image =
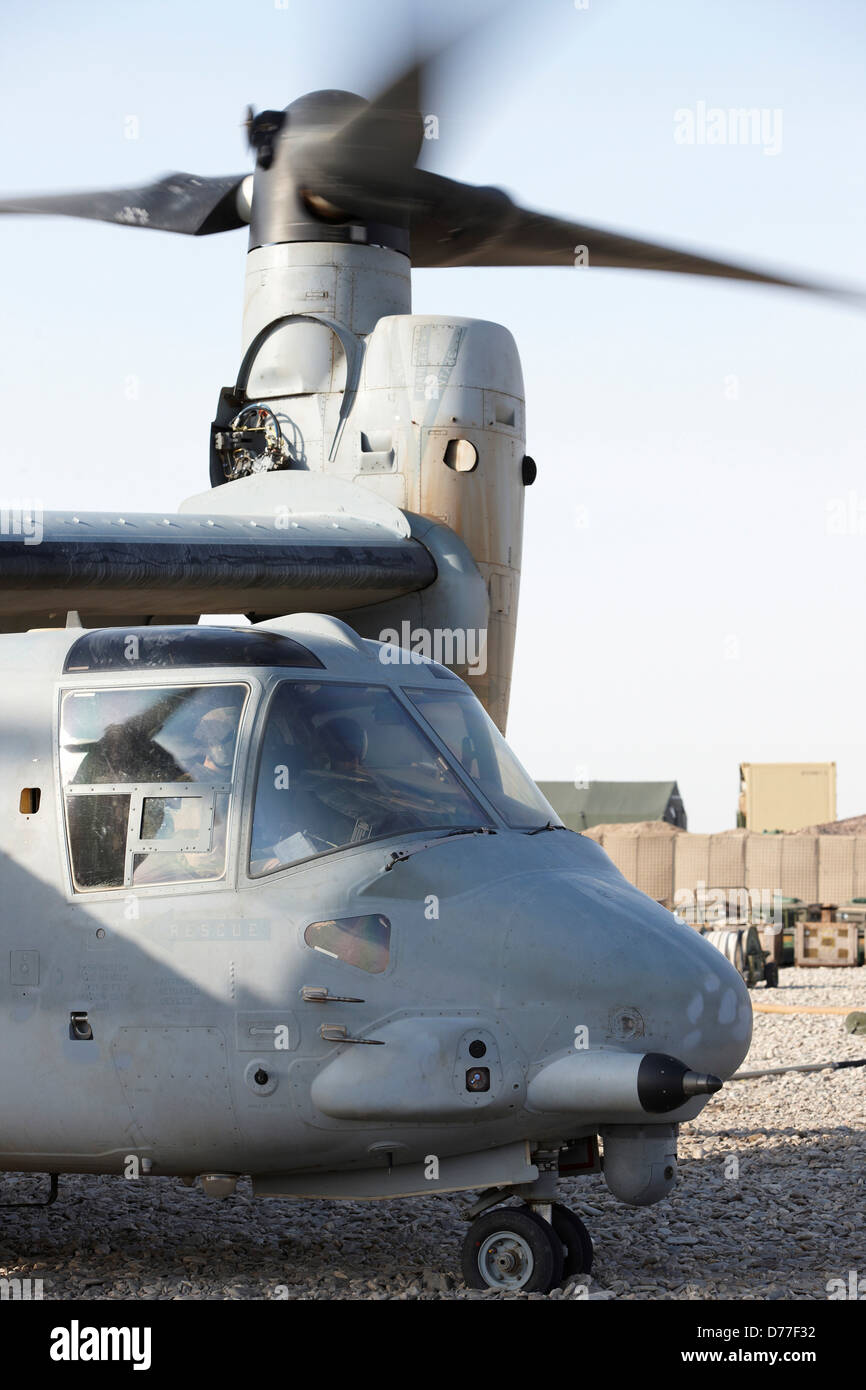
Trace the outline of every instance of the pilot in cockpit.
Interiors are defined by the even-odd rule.
[[[371,827],[359,812],[358,801],[378,785],[364,765],[367,749],[367,734],[356,720],[340,715],[320,728],[317,742],[321,765],[315,768],[297,745],[284,747],[275,758],[268,749],[262,758],[254,821],[251,870],[254,875],[269,872],[283,863],[291,863],[369,836]]]
[[[368,748],[367,733],[355,719],[344,715],[330,720],[322,729],[328,753],[329,770],[336,775],[357,777],[367,781],[371,780],[369,772],[364,766]]]
[[[196,748],[195,759],[187,764],[187,779],[196,782],[212,782],[221,778],[229,780],[231,774],[239,716],[239,709],[228,706],[213,708],[202,717],[197,726],[193,737]]]

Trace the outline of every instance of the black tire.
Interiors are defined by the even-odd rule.
[[[594,1255],[593,1244],[590,1234],[582,1220],[566,1207],[556,1203],[552,1209],[552,1223],[554,1231],[565,1248],[563,1271],[563,1279],[567,1280],[577,1275],[591,1273]]]
[[[493,1288],[501,1292],[515,1291],[547,1293],[561,1282],[564,1258],[563,1243],[547,1222],[529,1210],[507,1207],[485,1212],[472,1223],[463,1244],[461,1264],[464,1281],[470,1288],[481,1289]]]
[[[764,974],[765,984],[767,988],[774,988],[778,986],[779,970],[778,964],[772,962],[765,964]]]

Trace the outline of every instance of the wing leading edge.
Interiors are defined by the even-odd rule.
[[[254,621],[298,611],[349,612],[424,589],[435,581],[438,569],[429,551],[419,542],[372,521],[348,517],[340,522],[310,517],[281,524],[272,516],[242,518],[182,513],[177,515],[37,512],[5,519],[0,533],[0,631],[20,631],[39,626],[64,626],[67,612],[75,609],[86,627],[113,623],[188,622],[205,613],[245,613]]]

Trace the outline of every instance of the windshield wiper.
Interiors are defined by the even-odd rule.
[[[403,861],[424,850],[440,845],[457,836],[472,835],[494,835],[498,832],[494,827],[478,826],[474,827],[458,828],[447,831],[433,839],[427,840],[411,845],[403,850],[395,851],[390,854],[384,867],[384,871],[389,871],[399,862]]]
[[[528,835],[535,835],[544,831],[569,830],[570,827],[560,824],[556,824],[550,821],[544,825],[539,826],[525,832]]]

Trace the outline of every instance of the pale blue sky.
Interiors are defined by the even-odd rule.
[[[527,392],[528,448],[540,470],[527,499],[524,575],[510,740],[536,778],[678,778],[694,830],[717,830],[733,823],[740,760],[837,759],[840,815],[866,811],[863,691],[866,686],[866,431],[863,384],[866,315],[784,292],[612,271],[418,271],[413,297],[417,312],[462,313],[507,324],[521,348]],[[428,103],[440,118],[440,141],[427,143],[429,167],[475,182],[500,184],[525,204],[806,273],[866,284],[866,8],[856,0],[728,0],[724,5],[693,0],[591,0],[587,11],[566,0],[519,4],[460,53],[455,83]],[[207,432],[219,388],[236,375],[246,233],[197,240],[71,221],[8,218],[0,227],[2,495],[63,507],[168,508],[207,484]],[[405,7],[306,0],[159,0],[146,4],[5,2],[0,17],[0,186],[11,191],[138,183],[175,168],[213,175],[249,168],[241,126],[245,104],[277,107],[321,85],[372,92],[392,69],[408,31]],[[674,111],[698,104],[781,110],[782,150],[767,156],[760,146],[681,146],[674,141]],[[421,27],[443,29],[480,5],[417,4]],[[854,526],[843,536],[828,532],[829,506],[853,495]],[[139,139],[124,138],[127,116],[139,121]],[[128,375],[140,382],[137,401],[124,395]]]

